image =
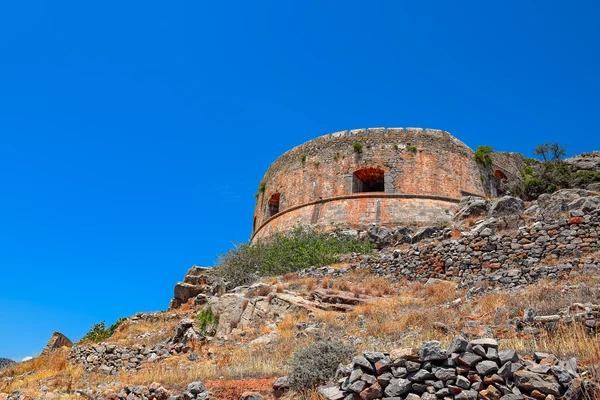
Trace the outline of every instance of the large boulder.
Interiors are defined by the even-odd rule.
[[[466,196],[460,199],[459,208],[457,212],[453,218],[457,220],[464,219],[471,217],[476,217],[480,216],[487,215],[489,210],[489,202],[480,197],[474,196]]]
[[[185,318],[176,325],[174,329],[174,336],[168,341],[172,344],[186,344],[192,340],[199,340],[201,337],[200,333],[196,329],[196,324],[194,320],[190,318]]]
[[[548,375],[539,374],[525,370],[519,370],[514,373],[514,377],[515,385],[520,389],[531,391],[536,390],[544,394],[553,395],[557,397],[561,395],[561,388],[555,377]]]
[[[585,213],[589,212],[598,207],[599,204],[596,198],[590,198],[593,192],[583,189],[563,189],[551,194],[542,194],[537,201],[538,205],[537,218],[545,222],[556,222],[562,218],[564,214],[570,211],[581,211]]]
[[[506,196],[496,199],[491,202],[488,215],[491,217],[501,217],[511,215],[519,215],[523,213],[524,209],[524,202],[520,199],[513,197],[509,196]]]
[[[178,308],[189,300],[195,298],[201,294],[207,297],[213,296],[214,294],[218,293],[222,285],[221,281],[217,275],[216,270],[212,267],[203,267],[195,266],[190,269],[187,272],[183,282],[178,282],[174,288],[174,297],[171,301],[169,309]]]
[[[568,164],[572,171],[588,170],[595,171],[600,171],[600,151],[589,152],[580,154],[564,160],[566,164]]]
[[[425,227],[420,227],[414,234],[411,238],[411,243],[417,243],[423,240],[430,238],[434,238],[440,235],[443,229],[436,227],[429,226]]]
[[[240,320],[245,309],[248,304],[248,300],[243,294],[235,293],[228,293],[220,297],[213,297],[208,304],[214,314],[218,316],[219,320],[216,332],[216,337],[222,337],[231,333],[232,329],[238,327]]]
[[[380,250],[384,248],[392,245],[393,235],[391,230],[387,227],[383,227],[372,226],[367,230],[367,234],[369,238],[376,246]]]
[[[51,337],[47,343],[46,347],[43,349],[42,354],[47,354],[57,350],[63,347],[72,347],[73,345],[72,341],[63,334],[59,332],[54,332]]]

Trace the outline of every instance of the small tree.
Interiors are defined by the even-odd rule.
[[[359,154],[363,152],[363,144],[359,142],[355,142],[353,145],[354,153],[355,151],[358,155]]]
[[[494,149],[489,146],[483,145],[479,145],[481,146],[478,146],[474,154],[475,161],[484,166],[488,166],[492,164],[492,156],[491,156],[494,151]]]
[[[566,147],[562,146],[555,142],[547,142],[537,146],[536,147],[533,153],[537,156],[541,156],[544,161],[561,161],[566,154]]]

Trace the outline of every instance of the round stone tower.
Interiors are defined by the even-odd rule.
[[[276,231],[285,232],[297,226],[311,226],[322,231],[337,229],[365,229],[372,223],[382,226],[415,225],[430,225],[450,221],[462,195],[485,196],[480,170],[471,149],[446,131],[416,128],[370,128],[338,132],[316,138],[286,152],[271,165],[260,184],[256,204],[251,241],[267,238]]]

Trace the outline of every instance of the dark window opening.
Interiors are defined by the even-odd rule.
[[[353,193],[376,192],[385,192],[384,177],[384,171],[379,169],[373,168],[366,168],[354,172],[353,177]]]
[[[268,216],[270,217],[278,213],[279,213],[280,201],[280,193],[276,193],[272,195],[271,196],[268,202]]]
[[[507,177],[504,172],[500,171],[501,170],[497,170],[494,172],[494,176],[498,179],[502,181],[506,181],[508,180]]]

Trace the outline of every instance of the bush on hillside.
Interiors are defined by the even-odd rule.
[[[297,391],[306,391],[326,382],[333,378],[339,364],[346,362],[351,358],[355,351],[353,348],[336,342],[322,341],[318,341],[303,348],[296,351],[290,363],[290,386]]]
[[[600,172],[596,171],[589,171],[578,171],[573,174],[573,184],[575,187],[584,188],[591,184],[600,182]]]
[[[230,288],[238,286],[251,284],[261,276],[281,275],[312,266],[319,267],[336,262],[340,254],[356,252],[361,253],[370,253],[374,246],[368,241],[344,235],[334,235],[326,233],[319,233],[312,229],[297,228],[287,234],[274,233],[267,241],[260,241],[252,245],[244,244],[238,246],[219,257],[219,266],[217,271]]]
[[[522,180],[511,182],[507,188],[512,195],[517,196],[527,201],[537,199],[541,194],[548,193],[552,193],[560,189],[571,188],[586,188],[588,184],[600,182],[600,172],[594,171],[582,171],[572,172],[568,164],[563,161],[562,159],[566,153],[566,149],[557,143],[545,143],[536,147],[534,154],[542,158],[542,160],[530,159],[526,159],[525,165],[520,172]]]
[[[126,318],[121,318],[118,320],[108,328],[105,327],[105,322],[103,321],[92,326],[90,329],[78,343],[84,343],[89,342],[98,343],[106,340],[112,336],[116,331],[126,320]]]

